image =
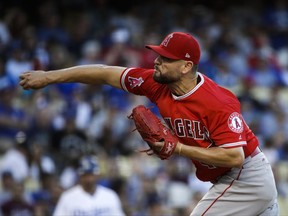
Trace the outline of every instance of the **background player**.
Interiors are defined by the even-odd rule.
[[[157,105],[162,116],[179,139],[175,152],[192,160],[197,169],[196,174],[200,180],[213,182],[214,185],[198,204],[190,215],[278,215],[277,193],[273,174],[270,165],[265,156],[258,147],[258,140],[246,124],[240,112],[240,104],[236,97],[229,91],[219,86],[197,70],[200,57],[200,47],[194,37],[189,34],[179,32],[175,32],[168,35],[159,46],[145,46],[159,54],[155,61],[155,69],[127,68],[115,66],[93,65],[79,66],[47,72],[41,71],[36,72],[31,71],[20,75],[20,84],[25,89],[36,89],[44,87],[49,84],[68,82],[78,82],[90,84],[108,84],[114,87],[123,89],[134,94],[146,96]],[[158,142],[157,144],[160,149],[163,143]]]
[[[68,215],[93,215],[106,216],[108,215],[123,216],[125,215],[122,209],[120,200],[117,194],[111,189],[102,186],[97,184],[97,179],[99,172],[99,168],[97,160],[91,156],[84,156],[80,162],[80,166],[78,171],[79,177],[79,184],[69,189],[62,194],[57,204],[55,211],[53,215],[57,216]]]

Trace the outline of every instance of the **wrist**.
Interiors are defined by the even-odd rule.
[[[52,84],[67,82],[66,79],[67,79],[65,75],[67,74],[61,72],[61,70],[54,70],[52,71],[44,71],[45,80],[47,85]]]
[[[181,155],[182,149],[183,144],[182,143],[178,143],[178,155]]]

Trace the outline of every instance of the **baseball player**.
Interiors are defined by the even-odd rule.
[[[72,82],[78,82],[92,84],[107,84],[134,94],[147,96],[159,109],[160,114],[177,137],[178,141],[173,147],[164,151],[170,153],[182,155],[191,159],[196,168],[196,176],[203,181],[209,181],[214,184],[194,209],[191,215],[209,215],[213,216],[236,215],[246,216],[263,215],[278,215],[277,192],[271,167],[265,156],[259,147],[259,141],[245,122],[241,114],[239,102],[232,92],[219,86],[203,74],[197,71],[201,53],[198,41],[191,34],[180,32],[173,32],[165,37],[160,45],[149,45],[145,46],[158,54],[154,62],[154,69],[134,68],[128,68],[116,66],[94,65],[79,66],[51,71],[28,71],[20,76],[20,85],[25,89],[38,89],[53,83]],[[159,149],[165,148],[165,142],[155,142],[154,145]]]
[[[112,190],[108,188],[104,187],[100,185],[96,185],[97,177],[99,173],[99,167],[96,159],[91,156],[86,156],[81,159],[80,166],[78,171],[79,177],[79,184],[69,189],[62,194],[56,206],[53,216],[62,216],[66,215],[73,216],[73,215],[78,216],[105,216],[109,215],[114,216],[123,216],[125,215],[122,209],[120,200],[117,194]]]

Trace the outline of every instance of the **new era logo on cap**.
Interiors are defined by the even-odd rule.
[[[146,45],[145,47],[149,49],[151,49],[158,54],[165,57],[172,59],[176,59],[189,60],[193,62],[194,64],[198,64],[199,62],[201,53],[199,44],[197,40],[191,35],[187,33],[179,32],[174,32],[165,37],[165,38],[160,45],[161,46],[151,45]]]

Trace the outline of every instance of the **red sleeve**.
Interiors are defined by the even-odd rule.
[[[138,95],[146,96],[147,97],[154,103],[156,102],[158,97],[159,97],[161,92],[161,88],[164,86],[154,81],[153,76],[153,69],[132,68],[128,68],[122,72],[120,80],[122,89],[128,92]]]
[[[247,145],[246,134],[246,128],[247,126],[241,114],[240,113],[240,107],[236,104],[228,104],[230,105],[225,105],[225,110],[224,108],[219,113],[219,109],[215,114],[211,123],[211,135],[210,135],[212,139],[215,143],[218,146],[226,148],[233,148],[241,146],[245,146]]]

